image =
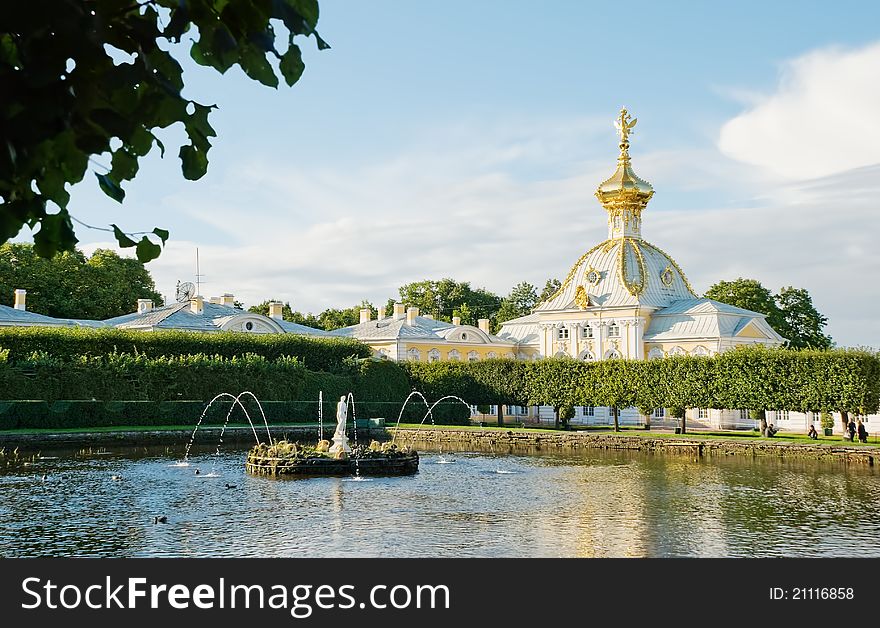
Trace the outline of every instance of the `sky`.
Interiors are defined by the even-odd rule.
[[[160,292],[172,299],[176,281],[194,280],[196,246],[199,250],[204,296],[232,293],[248,306],[273,297],[303,312],[351,306],[364,299],[383,304],[405,282],[449,277],[505,295],[521,280],[542,286],[548,277],[563,278],[581,253],[606,237],[606,215],[592,193],[614,171],[618,149],[612,122],[623,105],[638,119],[630,150],[635,170],[656,192],[643,217],[643,235],[675,258],[700,294],[716,281],[755,277],[774,292],[787,285],[809,289],[817,308],[830,319],[827,330],[841,346],[880,346],[880,251],[880,201],[880,4],[865,2],[529,2],[513,0],[373,1],[320,0],[319,32],[333,49],[318,52],[313,40],[301,40],[307,70],[297,85],[274,90],[247,79],[237,67],[223,75],[195,65],[181,49],[187,97],[219,107],[210,118],[217,132],[207,175],[197,182],[184,181],[176,155],[184,133],[173,126],[161,136],[169,151],[147,157],[121,206],[100,193],[93,175],[72,189],[71,214],[96,227],[118,222],[127,232],[167,228],[172,237],[160,258],[148,264]],[[83,250],[114,246],[106,232],[77,228]]]

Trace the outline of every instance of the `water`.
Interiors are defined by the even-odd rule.
[[[253,477],[244,473],[244,449],[226,450],[216,456],[213,447],[195,445],[187,468],[174,467],[184,448],[108,448],[105,452],[43,451],[43,459],[0,460],[0,556],[448,556],[880,556],[880,472],[868,467],[845,467],[824,463],[729,457],[712,461],[624,452],[587,452],[572,456],[454,452],[455,464],[438,464],[442,454],[423,450],[419,474],[410,477],[283,479]],[[206,473],[213,466],[216,478],[193,474],[196,467]],[[154,524],[155,516],[167,516],[168,524]]]

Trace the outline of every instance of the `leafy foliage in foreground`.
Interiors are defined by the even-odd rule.
[[[0,3],[0,163],[0,243],[14,237],[25,224],[35,230],[34,240],[38,255],[50,257],[59,251],[72,251],[77,240],[67,207],[71,196],[65,187],[81,181],[93,156],[109,154],[110,171],[96,173],[98,186],[120,204],[126,195],[121,184],[136,177],[140,160],[156,146],[164,156],[165,148],[154,131],[181,122],[189,142],[178,149],[184,178],[196,181],[206,173],[211,139],[217,135],[208,119],[212,106],[183,97],[183,70],[172,53],[186,35],[191,35],[190,56],[198,63],[224,73],[236,63],[251,79],[275,88],[280,81],[269,59],[277,60],[277,71],[290,87],[297,82],[305,69],[300,48],[293,40],[298,36],[314,36],[319,49],[329,48],[315,30],[319,15],[317,0],[151,0],[124,3],[113,0],[30,0]],[[136,241],[116,225],[111,225],[120,247],[135,247],[138,259],[145,262],[158,256],[169,232],[158,228]],[[285,25],[287,43],[282,52],[276,49],[275,22]],[[61,209],[51,213],[49,202]]]

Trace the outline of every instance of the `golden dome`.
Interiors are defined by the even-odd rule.
[[[655,192],[650,184],[636,175],[632,168],[628,152],[629,146],[628,138],[638,120],[630,117],[626,109],[622,108],[615,123],[621,140],[619,145],[621,153],[618,159],[618,166],[615,172],[606,180],[600,184],[595,194],[602,205],[610,212],[618,212],[622,209],[634,210],[638,216]]]

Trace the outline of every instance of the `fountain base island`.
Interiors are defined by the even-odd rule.
[[[271,445],[261,443],[253,447],[248,453],[246,461],[246,472],[258,475],[281,476],[285,475],[304,476],[391,475],[409,475],[418,472],[419,458],[418,453],[407,446],[399,448],[393,443],[371,442],[369,446],[359,444],[347,451],[348,447],[331,446],[329,441],[323,440],[312,446],[283,441],[279,441]]]

